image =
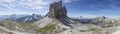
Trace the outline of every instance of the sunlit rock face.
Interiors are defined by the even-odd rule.
[[[62,5],[62,1],[61,0],[57,2],[55,2],[50,4],[49,13],[45,16],[48,16],[50,18],[57,18],[58,19],[63,18],[67,18],[67,12],[66,7]]]

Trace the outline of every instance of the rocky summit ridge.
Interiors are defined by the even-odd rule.
[[[62,24],[69,26],[71,25],[67,25],[72,23],[72,21],[67,15],[67,10],[65,6],[63,6],[63,4],[62,0],[61,0],[57,2],[55,2],[50,4],[49,12],[48,13],[45,17],[51,18],[59,20]]]
[[[58,19],[63,18],[67,18],[67,12],[66,7],[61,4],[63,4],[62,0],[60,0],[60,1],[52,3],[50,5],[49,11],[47,15],[45,16],[48,16],[50,18],[57,18]]]

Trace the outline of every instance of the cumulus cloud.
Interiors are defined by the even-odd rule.
[[[16,6],[24,6],[29,7],[33,9],[43,9],[52,2],[57,1],[55,0],[45,0],[47,1],[43,0],[0,0],[0,5],[2,4],[3,6],[10,8],[10,9],[15,7]],[[79,1],[77,0],[63,0],[65,3],[69,3],[73,1]],[[1,3],[9,3],[7,4],[3,4]]]
[[[8,2],[9,3],[14,1],[16,0],[0,0],[0,2]]]
[[[28,7],[32,9],[42,9],[47,5],[49,5],[49,2],[41,0],[0,0],[0,5],[5,7],[10,8],[8,9],[15,8],[17,6],[23,6]]]
[[[0,7],[2,7],[7,10],[3,11],[2,10],[1,8],[0,10],[0,14],[8,13],[8,10],[10,12],[11,10],[12,14],[14,12],[15,13],[14,11],[18,10],[17,11],[16,13],[19,13],[19,12],[24,13],[24,10],[26,12],[30,12],[30,11],[34,12],[38,12],[44,14],[46,14],[47,13],[49,8],[49,4],[53,2],[60,1],[58,0],[0,0]],[[79,1],[77,0],[63,0],[64,3],[70,3],[74,1]],[[6,11],[7,11],[7,12],[6,13]]]
[[[70,3],[76,1],[81,1],[79,0],[63,0],[64,3]]]

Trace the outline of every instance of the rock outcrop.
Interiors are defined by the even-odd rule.
[[[57,18],[58,19],[63,18],[67,18],[67,12],[66,7],[62,5],[62,0],[58,1],[60,2],[55,2],[50,4],[49,13],[45,16],[48,16],[50,18]]]
[[[58,23],[59,21],[59,25],[61,23],[63,25],[72,27],[70,24],[74,22],[67,16],[67,12],[66,7],[61,4],[63,4],[62,0],[61,0],[57,2],[55,2],[50,4],[49,12],[48,13],[45,17],[45,18],[42,19],[34,23],[37,25],[39,25],[44,24],[44,25],[48,23]]]
[[[99,26],[103,28],[111,27],[120,26],[120,23],[118,19],[113,19],[108,17],[102,16],[103,17],[99,17],[93,18],[94,19],[90,22],[93,24]]]
[[[65,30],[67,29],[68,31],[72,26],[71,25],[72,21],[71,23],[72,20],[67,16],[67,12],[66,7],[62,5],[62,0],[60,0],[60,1],[52,3],[50,5],[49,11],[45,18],[42,19],[36,22],[35,21],[35,25],[39,26],[36,28],[42,28],[40,30],[40,34],[44,34],[42,33],[49,34],[60,34],[58,33],[55,32],[61,32]],[[47,27],[47,31],[46,29]],[[59,33],[61,34],[63,33]],[[66,33],[65,32],[65,34],[66,34]]]
[[[58,20],[65,25],[70,26],[69,24],[73,23],[71,19],[67,16],[67,11],[65,6],[63,6],[63,4],[62,0],[60,0],[60,1],[52,3],[50,5],[49,11],[47,15],[46,16],[46,17],[51,18],[57,19]]]

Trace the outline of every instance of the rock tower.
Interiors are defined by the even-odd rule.
[[[49,11],[47,15],[45,16],[48,16],[50,18],[54,18],[58,19],[63,18],[67,18],[67,12],[66,7],[61,4],[63,4],[62,0],[60,0],[60,1],[52,3],[50,5]]]

